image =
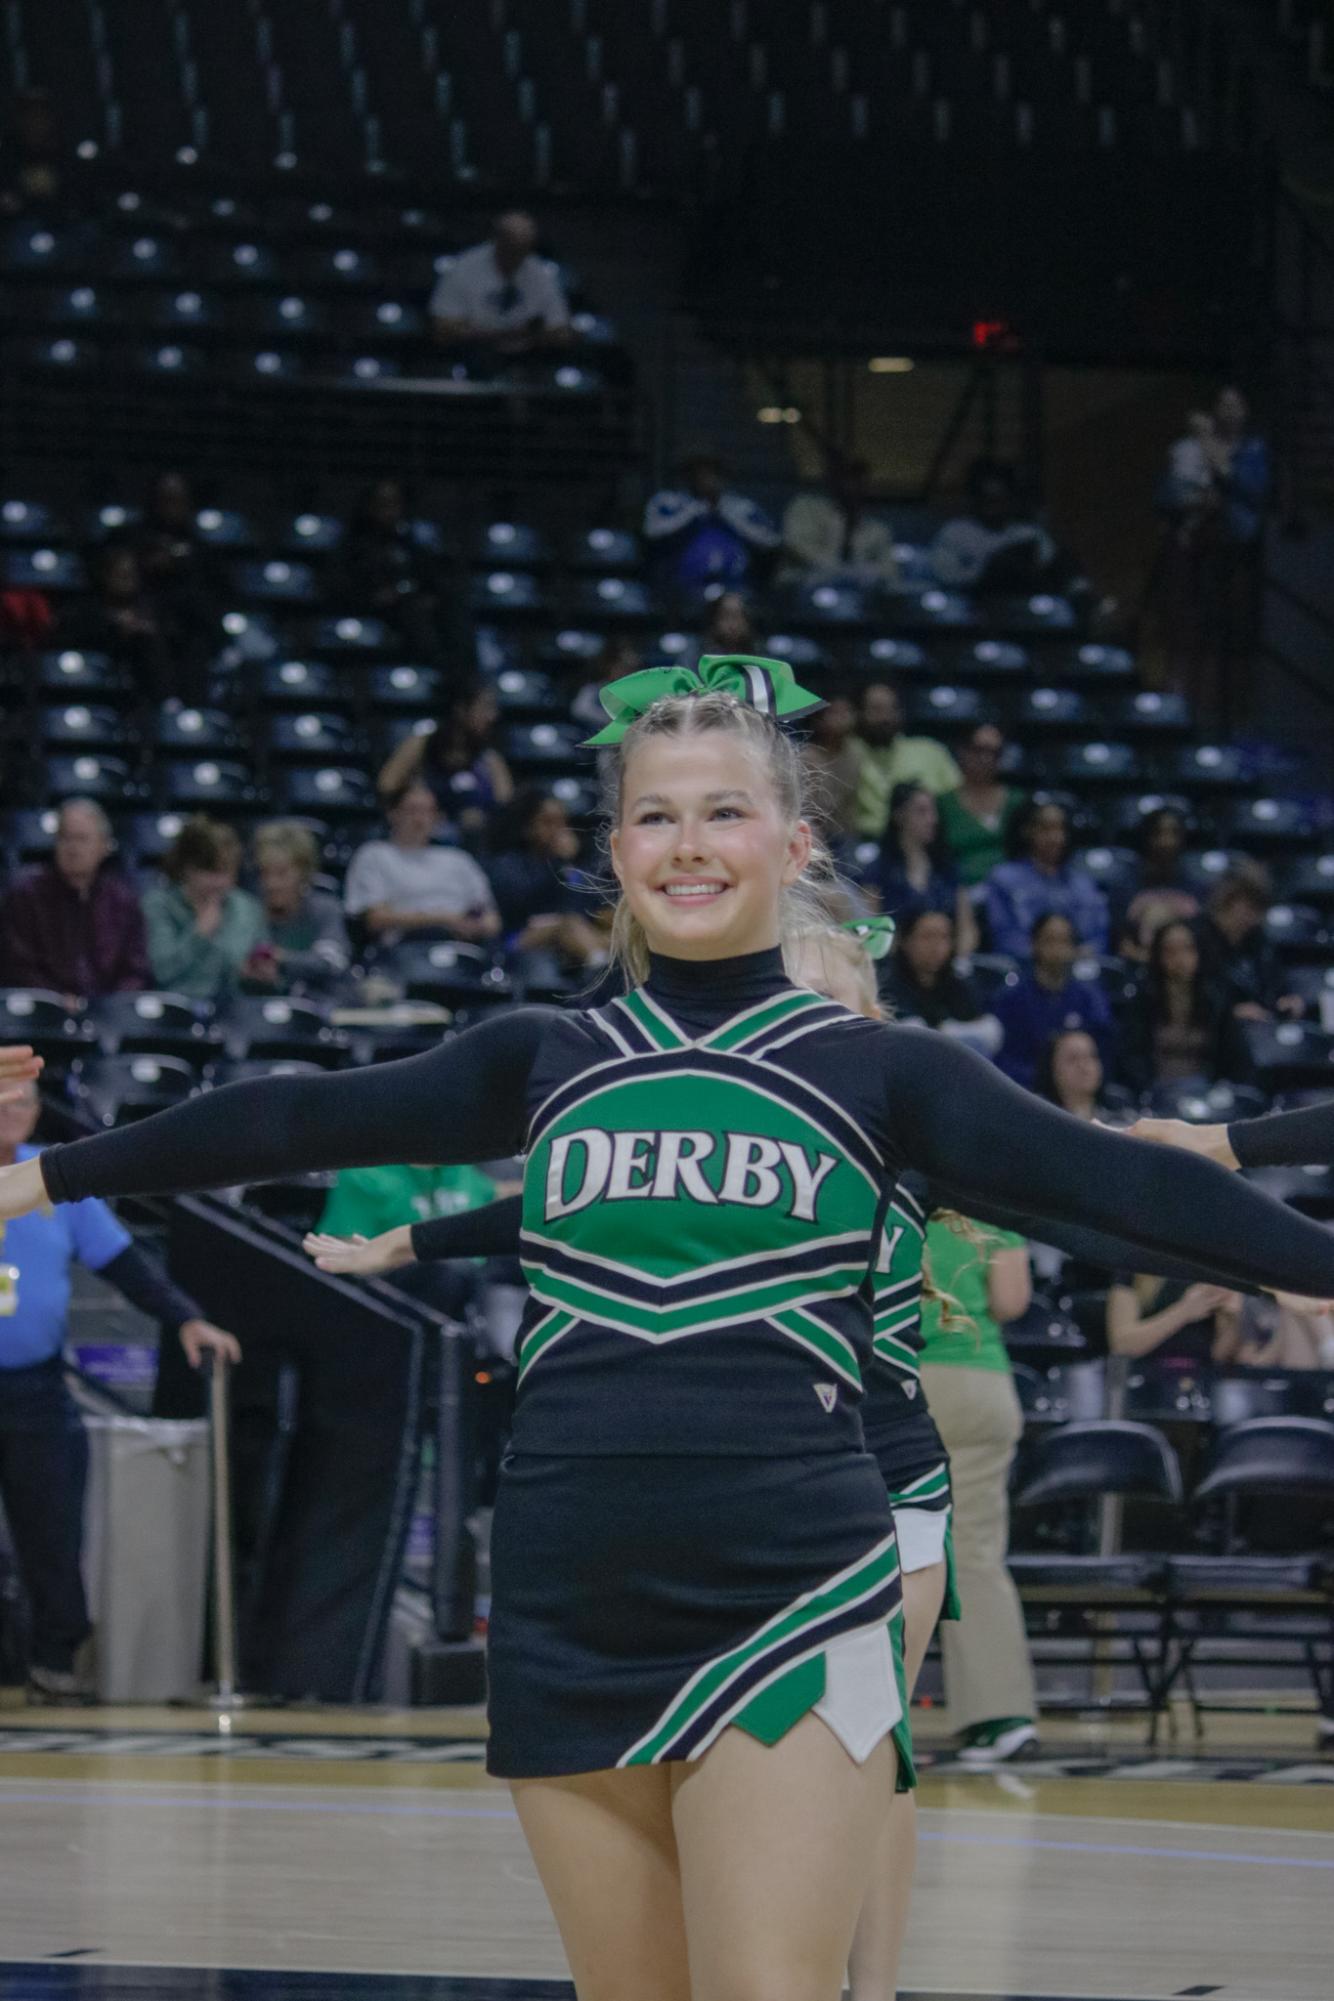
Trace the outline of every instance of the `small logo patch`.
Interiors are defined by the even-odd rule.
[[[826,1413],[832,1413],[836,1404],[838,1392],[837,1385],[830,1383],[818,1383],[813,1386],[817,1397]]]
[[[916,1380],[906,1380],[903,1385],[904,1393],[909,1400],[914,1399],[918,1393],[919,1385]]]

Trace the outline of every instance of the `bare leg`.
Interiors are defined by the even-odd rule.
[[[882,1740],[863,1765],[856,1765],[823,1721],[807,1715],[775,1747],[767,1748],[736,1729],[728,1729],[698,1764],[673,1768],[673,1807],[694,2001],[837,2001],[875,1844],[893,1794],[896,1754],[891,1740]]]
[[[521,1824],[558,1925],[580,2001],[690,2001],[691,1993],[672,1812],[671,1767],[644,1767],[549,1779],[523,1780],[511,1786]]]
[[[877,1842],[869,1886],[858,1922],[849,1964],[852,2001],[896,2001],[901,1954],[907,1927],[917,1852],[916,1797],[910,1792],[895,1794]],[[905,1680],[910,1700],[944,1600],[947,1564],[943,1561],[903,1575],[905,1662]]]

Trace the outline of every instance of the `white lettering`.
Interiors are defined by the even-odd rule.
[[[904,1226],[898,1225],[891,1236],[887,1231],[882,1230],[880,1251],[875,1269],[882,1274],[888,1273],[892,1267],[893,1258],[899,1242],[904,1232]]]
[[[612,1160],[606,1192],[607,1200],[646,1198],[653,1193],[651,1178],[638,1178],[652,1176],[652,1148],[658,1134],[649,1132],[618,1132],[613,1137]]]
[[[751,1206],[770,1207],[776,1205],[782,1192],[780,1178],[773,1170],[781,1157],[779,1146],[772,1139],[733,1134],[729,1136],[725,1171],[720,1193],[722,1201]]]
[[[796,1143],[780,1143],[780,1151],[791,1172],[794,1186],[794,1201],[791,1214],[796,1219],[813,1222],[816,1218],[816,1201],[821,1184],[837,1164],[834,1156],[817,1153],[815,1169],[810,1168],[806,1149]]]
[[[606,1183],[612,1159],[611,1137],[604,1131],[595,1128],[560,1137],[553,1142],[547,1176],[545,1217],[550,1220],[571,1214],[589,1205],[599,1197]],[[568,1201],[564,1196],[564,1185],[567,1162],[575,1146],[584,1148],[583,1177],[578,1188]]]
[[[652,1195],[658,1199],[674,1199],[678,1184],[696,1201],[705,1204],[716,1204],[719,1198],[706,1180],[700,1164],[714,1153],[714,1136],[700,1131],[668,1131],[662,1134],[656,1173],[652,1186]]]

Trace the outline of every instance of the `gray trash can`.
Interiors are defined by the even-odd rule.
[[[85,1413],[90,1459],[85,1509],[84,1568],[90,1615],[97,1632],[97,1693],[105,1702],[150,1702],[195,1698],[202,1679],[210,1537],[209,1425],[203,1421],[175,1422]]]

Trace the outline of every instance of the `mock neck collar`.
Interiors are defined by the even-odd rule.
[[[688,960],[652,954],[646,989],[668,1012],[698,1015],[702,1011],[724,1017],[791,987],[780,946],[724,959]]]

